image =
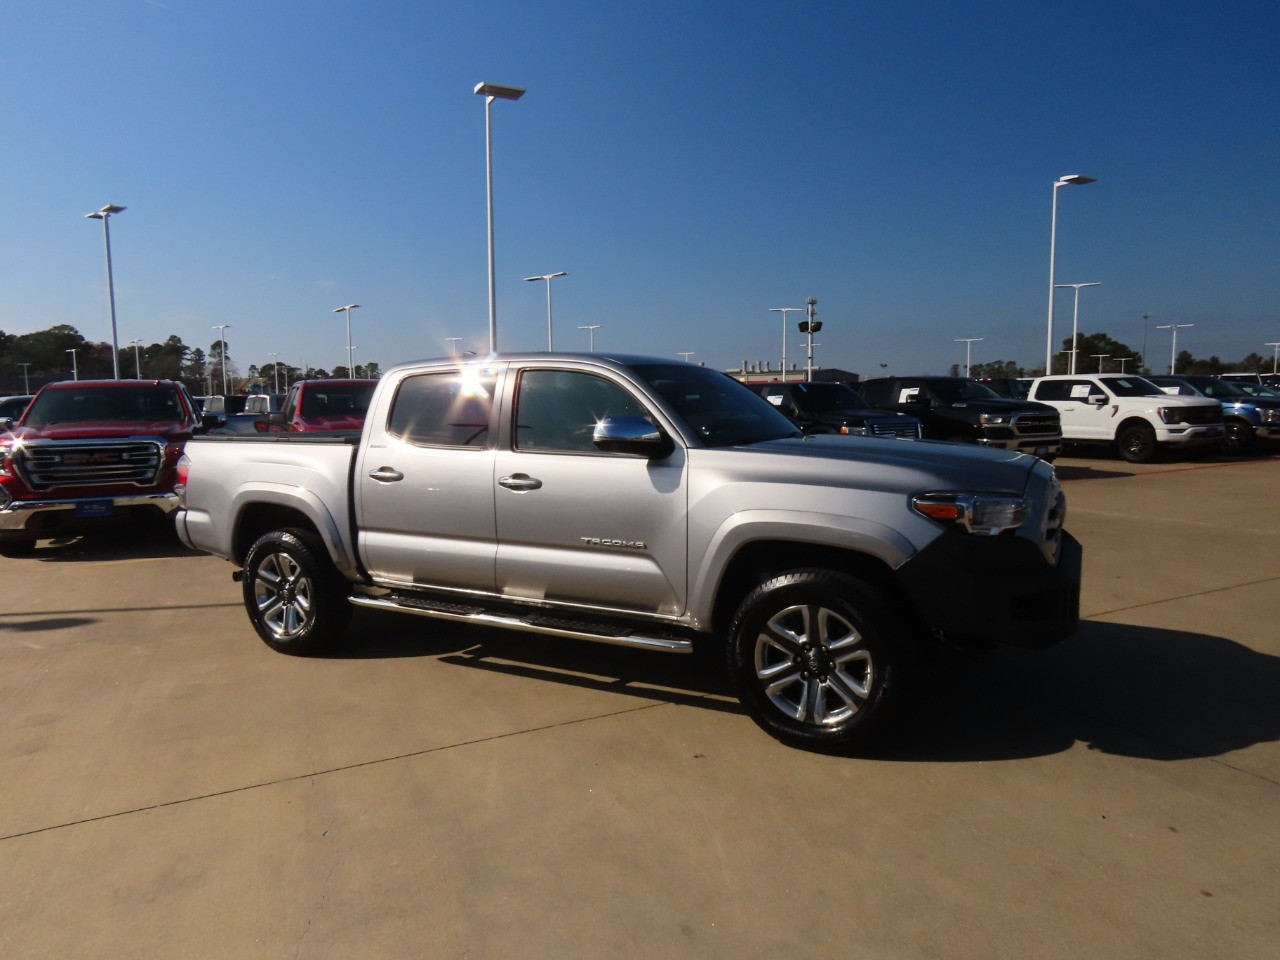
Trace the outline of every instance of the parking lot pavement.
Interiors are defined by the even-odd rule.
[[[227,563],[188,552],[166,535],[119,547],[98,539],[41,547],[32,559],[0,561],[8,600],[0,626],[0,958],[762,957],[826,955],[886,958],[1271,958],[1280,939],[1280,642],[1277,620],[1280,458],[1152,465],[1072,458],[1058,461],[1069,495],[1068,525],[1086,548],[1082,630],[1047,653],[1006,650],[952,665],[928,715],[870,758],[838,759],[783,748],[758,731],[707,668],[683,658],[457,628],[357,611],[347,644],[330,657],[303,660],[274,655],[252,635]]]

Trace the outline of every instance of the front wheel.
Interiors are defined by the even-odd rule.
[[[1236,420],[1230,420],[1225,424],[1224,447],[1227,453],[1234,455],[1243,455],[1251,452],[1255,440],[1253,430],[1250,424]]]
[[[1157,443],[1154,431],[1146,424],[1138,423],[1124,428],[1117,437],[1117,445],[1119,453],[1124,460],[1131,463],[1148,463],[1154,459],[1157,451]]]
[[[797,570],[769,579],[750,592],[733,617],[728,636],[727,651],[729,673],[743,707],[760,727],[785,744],[829,752],[843,752],[867,744],[873,731],[883,726],[900,698],[901,676],[913,651],[914,637],[889,611],[878,590],[852,577],[827,570]]]
[[[250,619],[260,638],[276,651],[295,655],[313,654],[342,637],[350,618],[351,611],[344,582],[329,560],[323,544],[311,533],[290,529],[269,532],[258,539],[249,550],[244,563],[243,600]]]

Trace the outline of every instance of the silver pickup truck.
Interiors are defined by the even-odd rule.
[[[764,730],[788,744],[837,752],[865,745],[912,688],[915,671],[932,644],[1047,646],[1075,632],[1078,620],[1081,548],[1063,528],[1065,501],[1052,466],[1029,455],[935,442],[847,436],[807,436],[762,398],[720,372],[656,358],[534,353],[470,361],[427,361],[399,366],[380,380],[360,434],[194,438],[179,465],[177,529],[185,544],[234,562],[250,620],[263,641],[283,653],[311,654],[344,635],[353,606],[677,653],[719,650],[745,710]]]

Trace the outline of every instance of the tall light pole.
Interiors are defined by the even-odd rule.
[[[554,278],[568,276],[567,272],[562,271],[554,273],[523,278],[526,282],[546,281],[547,317],[548,351],[553,350],[552,315],[552,305],[551,282]]]
[[[78,381],[77,349],[77,348],[70,348],[65,351],[71,354],[72,362],[72,366],[73,380]]]
[[[227,395],[226,349],[225,338],[225,330],[231,326],[230,324],[223,324],[221,325],[213,325],[212,328],[219,331],[219,343],[222,390],[223,396]]]
[[[273,359],[273,393],[279,393],[279,359],[280,354],[277,352],[268,353]]]
[[[1124,357],[1120,358],[1116,358],[1120,365],[1120,373],[1124,375],[1125,371],[1125,362],[1136,359],[1132,357]]]
[[[137,338],[128,341],[128,345],[133,346],[135,353],[135,379],[141,380],[141,372],[139,352],[139,346],[142,341]]]
[[[119,379],[118,344],[116,315],[114,297],[113,275],[109,233],[109,218],[113,215],[123,212],[126,208],[120,205],[108,204],[97,211],[86,214],[84,218],[101,220],[104,228],[104,239],[112,337],[113,379]]]
[[[1098,355],[1090,355],[1090,356],[1099,360],[1098,369],[1100,375],[1103,371],[1103,361],[1111,356],[1109,355],[1102,354]],[[1075,355],[1073,350],[1073,360]]]
[[[456,359],[458,355],[456,344],[464,338],[458,337],[445,337],[445,342],[449,344],[450,354],[451,357]]]
[[[592,325],[581,325],[577,327],[578,329],[587,330],[589,334],[589,352],[594,353],[594,339],[595,331],[601,328],[602,325],[598,324],[594,324]]]
[[[1148,367],[1147,350],[1147,343],[1148,321],[1152,314],[1145,311],[1142,315],[1144,325],[1143,328],[1143,334],[1141,358],[1141,366],[1138,373],[1144,373]]]
[[[1176,348],[1177,330],[1183,328],[1191,327],[1195,324],[1170,324],[1168,325],[1157,325],[1155,329],[1171,329],[1172,333],[1172,346],[1170,370],[1170,375],[1176,374],[1176,359],[1177,353]]]
[[[348,376],[352,375],[350,372],[353,366],[353,349],[351,343],[351,328],[350,311],[359,307],[361,305],[352,303],[332,310],[333,313],[345,312],[346,316],[346,334],[347,336]]]
[[[822,322],[815,320],[817,299],[809,296],[806,301],[806,319],[799,324],[800,331],[806,334],[807,359],[806,380],[811,382],[813,378],[813,349],[815,345],[813,341],[813,334],[819,332],[822,327]]]
[[[1053,333],[1055,282],[1056,228],[1058,189],[1067,184],[1081,185],[1096,182],[1096,178],[1075,174],[1061,176],[1053,185],[1051,227],[1048,317],[1045,374],[1052,374],[1052,359],[1054,354]]]
[[[32,364],[28,362],[17,362],[23,368],[24,378],[24,394],[30,394],[29,381],[29,368]]]
[[[787,381],[786,359],[787,325],[786,327],[787,315],[790,312],[799,312],[806,308],[769,308],[771,312],[780,312],[782,316],[782,342],[781,363],[782,381]]]
[[[678,352],[677,356],[678,355],[682,357],[686,363],[690,362],[688,359],[696,353],[695,351],[684,351],[682,352]]]
[[[1274,348],[1273,363],[1273,376],[1277,374],[1277,366],[1280,365],[1280,342],[1269,342],[1264,345],[1271,346]]]
[[[474,93],[485,97],[485,130],[488,231],[489,322],[489,345],[490,353],[496,352],[496,296],[494,242],[494,215],[492,173],[491,128],[491,104],[496,99],[519,100],[524,94],[526,89],[482,82],[475,86]]]
[[[1101,282],[1055,284],[1055,288],[1074,288],[1074,299],[1072,337],[1071,342],[1072,347],[1069,373],[1073,375],[1076,373],[1076,361],[1078,342],[1078,320],[1079,292],[1081,288],[1101,285]]]
[[[953,341],[966,343],[966,368],[965,377],[969,379],[971,367],[970,361],[971,355],[971,344],[974,342],[980,342],[985,338],[958,338]]]

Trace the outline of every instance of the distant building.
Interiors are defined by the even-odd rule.
[[[781,368],[773,369],[769,361],[763,361],[753,364],[744,361],[740,368],[723,371],[738,381],[766,382],[783,381],[801,381],[807,379],[807,368],[798,364],[790,364],[784,377]],[[812,380],[827,382],[843,382],[856,383],[861,379],[858,374],[838,368],[814,367]]]

